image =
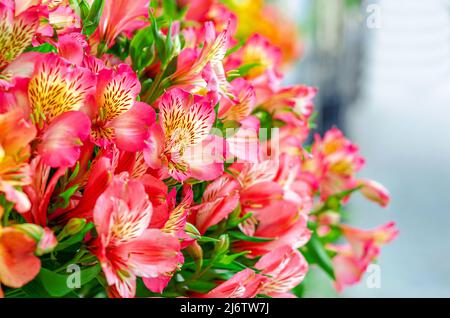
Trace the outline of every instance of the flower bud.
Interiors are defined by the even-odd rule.
[[[219,256],[224,254],[227,253],[229,248],[230,244],[229,238],[227,234],[222,234],[219,238],[215,245],[214,250],[214,254],[215,256]]]
[[[36,241],[36,255],[40,256],[47,253],[51,252],[56,246],[58,242],[52,230],[48,228],[43,228],[35,224],[25,223],[27,224],[21,224],[13,225],[13,228],[19,230],[27,235]]]
[[[54,234],[48,227],[43,230],[43,234],[37,245],[36,253],[39,257],[40,256],[47,253],[52,252],[58,243],[58,242]]]
[[[63,232],[70,236],[74,235],[78,233],[85,227],[86,223],[87,223],[85,219],[77,218],[71,218],[66,225],[63,230]]]
[[[361,188],[361,193],[369,200],[378,203],[380,206],[385,207],[389,204],[390,198],[389,192],[384,186],[377,182],[372,180],[358,180],[358,184]]]
[[[192,257],[196,265],[197,269],[198,270],[200,270],[202,268],[203,264],[203,251],[202,247],[197,243],[199,242],[194,241],[194,242],[186,247],[186,250],[188,254]]]
[[[201,235],[197,228],[193,225],[191,223],[187,222],[185,226],[185,231],[187,234],[195,239],[196,239],[202,236]]]

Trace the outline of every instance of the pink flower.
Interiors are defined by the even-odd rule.
[[[230,176],[225,174],[208,185],[202,196],[202,203],[192,208],[194,223],[201,234],[204,233],[210,227],[217,224],[228,216],[237,206],[239,202],[239,189],[240,187],[237,181]]]
[[[112,179],[114,172],[114,167],[113,167],[110,159],[106,157],[100,157],[92,164],[91,168],[85,176],[86,180],[86,184],[84,187],[84,196],[77,196],[73,199],[75,200],[74,207],[68,211],[61,211],[65,214],[61,217],[67,221],[73,218],[83,218],[89,221],[93,220],[93,212],[96,202],[99,197],[108,187]],[[55,218],[57,214],[53,213],[49,218]]]
[[[183,181],[190,177],[206,180],[213,180],[223,172],[223,141],[213,136],[209,136],[215,117],[214,110],[208,102],[196,101],[194,96],[180,89],[172,89],[164,94],[156,103],[159,109],[159,125],[152,128],[151,136],[147,142],[147,146],[144,152],[147,164],[154,169],[167,169],[168,175],[179,181]],[[208,169],[209,173],[202,175],[201,169]]]
[[[357,187],[357,183],[354,177],[356,173],[361,169],[364,164],[364,159],[358,154],[358,147],[345,138],[342,132],[336,128],[331,128],[322,139],[317,135],[312,151],[313,157],[305,161],[304,166],[304,170],[312,173],[318,182],[320,193],[323,200],[332,195]]]
[[[227,129],[226,134],[226,155],[227,161],[231,158],[236,157],[240,162],[257,163],[266,158],[265,155],[262,151],[260,140],[260,120],[254,116],[250,115],[240,121],[240,127],[235,131]]]
[[[262,287],[260,293],[274,297],[284,297],[294,288],[302,282],[305,277],[308,270],[308,264],[300,252],[289,246],[283,246],[273,250],[265,255],[256,263],[255,267],[260,270],[262,274],[269,278],[262,284]]]
[[[313,112],[314,106],[312,101],[317,93],[317,89],[315,88],[302,85],[297,85],[284,88],[278,91],[271,95],[269,99],[263,103],[263,107],[269,111],[279,110],[284,107],[288,106],[293,111],[300,116],[302,116],[305,118],[309,118]]]
[[[265,281],[265,277],[261,275],[256,273],[250,269],[246,269],[240,272],[239,272],[229,279],[218,286],[202,297],[207,298],[252,298],[256,296],[259,292],[261,288],[262,283]]]
[[[246,41],[243,47],[231,56],[226,62],[226,69],[237,69],[244,66],[249,67],[249,70],[245,74],[244,78],[250,81],[255,88],[258,96],[266,96],[266,91],[272,92],[277,90],[279,86],[282,77],[279,71],[281,67],[281,50],[277,47],[273,46],[266,38],[259,34],[255,34]]]
[[[76,65],[81,65],[85,57],[85,51],[88,46],[85,36],[80,33],[74,32],[69,34],[60,35],[56,44],[60,56],[68,60],[72,63]]]
[[[344,286],[354,284],[360,281],[367,268],[379,255],[381,246],[392,241],[399,233],[393,222],[387,224],[373,230],[362,230],[350,227],[345,225],[341,225],[341,229],[344,236],[348,240],[349,244],[345,245],[331,245],[328,247],[338,253],[333,259],[334,268],[336,277],[336,289],[341,292]]]
[[[301,160],[298,156],[293,156],[283,153],[279,159],[280,161],[278,173],[274,180],[283,187],[283,199],[293,203],[305,214],[309,213],[313,205],[313,190],[308,182],[306,182],[302,179]]]
[[[361,193],[368,199],[379,204],[380,206],[385,207],[389,204],[390,198],[389,192],[384,186],[377,182],[372,180],[358,180],[357,185],[361,187]]]
[[[5,0],[0,3],[0,31],[0,72],[3,73],[3,69],[12,62],[30,45],[38,27],[40,18],[43,14],[42,7],[36,5],[39,3],[27,3],[24,1]]]
[[[38,151],[44,161],[51,167],[70,167],[74,166],[80,155],[80,147],[83,143],[82,142],[88,138],[91,124],[89,119],[83,112],[71,111],[62,114],[55,119],[42,134],[42,142],[39,144]]]
[[[148,229],[152,214],[152,207],[143,185],[136,181],[128,179],[126,174],[115,177],[104,193],[98,198],[94,210],[94,222],[99,236],[92,247],[92,251],[100,260],[107,282],[111,289],[110,295],[119,295],[123,297],[134,297],[136,287],[136,277],[154,278],[175,270],[178,263],[180,246],[177,238],[158,229]]]
[[[61,36],[73,32],[80,32],[82,24],[81,19],[70,6],[66,3],[68,5],[60,4],[51,4],[48,6],[49,12],[49,16],[48,23],[51,28],[55,30],[58,35]],[[40,31],[42,30],[45,35],[45,26],[42,26]]]
[[[185,233],[185,229],[187,218],[193,198],[193,193],[190,186],[184,186],[183,191],[184,197],[178,206],[174,207],[172,211],[169,211],[169,216],[163,227],[161,229],[162,232],[170,234],[178,238],[182,241],[181,248],[183,248],[195,241]],[[175,273],[175,269],[174,271],[170,271],[156,277],[147,277],[142,279],[146,287],[150,290],[157,293],[161,293],[165,288]],[[178,266],[181,267],[184,262],[184,256],[180,253],[178,257]]]
[[[116,37],[123,32],[131,32],[142,26],[146,22],[142,19],[148,15],[149,0],[135,0],[131,1],[125,0],[106,0],[104,6],[98,28],[91,38],[91,46],[96,47],[101,43],[105,44],[107,48],[111,47],[114,43]]]
[[[228,48],[228,43],[229,39],[227,29],[216,35],[216,31],[212,22],[206,22],[204,26],[204,41],[202,49],[192,48],[187,48],[182,51],[178,57],[177,68],[176,72],[170,76],[170,82],[172,86],[181,87],[188,90],[193,89],[197,90],[207,88],[207,82],[202,76],[202,72],[208,64],[210,68],[206,74],[210,81],[210,85],[216,86],[215,90],[225,94],[228,90],[228,85],[222,63]]]
[[[59,115],[68,111],[77,111],[86,105],[87,99],[93,92],[95,85],[95,77],[90,71],[70,64],[66,61],[55,54],[51,53],[46,55],[36,63],[35,71],[28,85],[28,92],[32,116],[35,123],[42,129],[45,123],[49,123]]]
[[[396,228],[394,222],[390,222],[373,230],[362,230],[350,227],[346,225],[340,225],[343,234],[348,240],[351,245],[357,250],[359,249],[359,244],[363,243],[364,241],[373,240],[376,245],[380,246],[388,243],[395,239],[399,232]]]
[[[136,75],[129,66],[125,64],[120,64],[116,71],[108,69],[100,70],[98,77],[98,83],[95,103],[91,104],[89,112],[93,122],[92,126],[91,137],[92,141],[101,147],[105,147],[113,143],[121,150],[130,151],[141,151],[144,147],[144,142],[149,136],[150,130],[150,126],[154,123],[156,115],[153,109],[149,105],[135,101],[140,92],[141,87]]]
[[[237,78],[231,82],[233,94],[238,99],[235,101],[225,98],[221,100],[218,116],[223,119],[228,120],[240,121],[244,119],[250,115],[256,104],[256,98],[254,90],[252,85],[247,81],[241,78]]]
[[[70,64],[58,56],[52,53],[46,55],[37,61],[34,73],[28,85],[28,96],[32,119],[39,129],[38,138],[40,142],[38,149],[45,163],[53,167],[73,166],[78,159],[82,142],[87,139],[90,129],[89,119],[84,113],[78,112],[85,104],[95,85],[95,77],[87,70]]]
[[[248,220],[249,224],[243,224],[245,234],[261,238],[266,238],[268,242],[258,242],[238,241],[233,245],[233,249],[237,251],[248,251],[252,252],[246,256],[252,258],[263,255],[278,247],[287,245],[295,248],[299,248],[308,242],[310,237],[311,233],[307,226],[306,216],[299,214],[295,205],[287,201],[277,200],[271,202],[264,207],[252,210],[247,207],[246,212],[253,212],[252,218]]]

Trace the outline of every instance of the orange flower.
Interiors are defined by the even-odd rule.
[[[15,209],[19,212],[27,212],[30,208],[30,203],[26,195],[15,188],[23,186],[30,184],[29,170],[29,166],[26,161],[30,155],[29,143],[33,140],[36,134],[36,128],[23,118],[21,111],[17,108],[9,112],[0,115],[0,147],[0,193],[5,193],[7,199],[15,204]]]
[[[20,230],[10,227],[2,228],[0,224],[0,297],[3,297],[3,293],[1,289],[1,284],[18,289],[33,279],[38,273],[40,269],[40,260],[34,254],[36,247],[36,242]],[[0,220],[1,220],[4,212],[3,207],[0,206]]]

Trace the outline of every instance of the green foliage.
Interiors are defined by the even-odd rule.
[[[334,270],[331,258],[327,252],[323,244],[319,238],[316,233],[312,233],[311,238],[306,247],[301,250],[307,260],[309,264],[316,264],[326,273],[334,280],[335,278]]]
[[[80,16],[83,23],[83,33],[88,37],[94,33],[98,26],[103,10],[104,4],[104,0],[94,0],[91,7],[86,0],[70,0],[71,7],[74,8],[75,12]]]
[[[143,29],[139,30],[133,38],[130,44],[130,56],[132,61],[133,69],[138,72],[142,71],[145,68],[153,63],[155,56],[154,38],[153,37],[152,27],[148,27]]]
[[[48,43],[44,43],[40,45],[35,47],[30,47],[25,50],[25,52],[33,52],[48,53],[52,53],[50,52],[56,53],[57,51],[57,49],[52,45]]]
[[[37,278],[44,288],[49,295],[55,297],[61,297],[66,295],[73,290],[68,283],[71,273],[63,274],[58,274],[52,271],[42,268]],[[79,273],[80,277],[80,284],[81,286],[85,285],[95,278],[101,272],[101,268],[99,264],[82,269]],[[74,276],[78,273],[73,273]]]

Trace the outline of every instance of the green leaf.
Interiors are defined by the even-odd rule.
[[[246,64],[238,68],[239,73],[241,76],[242,77],[247,75],[252,69],[256,67],[261,66],[261,63],[248,63],[250,64]]]
[[[74,180],[77,176],[79,172],[80,166],[80,164],[78,160],[75,167],[73,170],[73,171],[68,180],[69,183]]]
[[[169,17],[172,21],[173,20],[177,19],[177,12],[178,10],[177,5],[175,0],[164,0],[163,2],[162,0],[162,5],[164,12],[165,16]]]
[[[332,261],[325,248],[319,238],[316,234],[312,234],[311,238],[307,245],[306,244],[307,252],[308,256],[312,258],[319,266],[321,268],[335,281],[335,275],[333,266]],[[309,258],[306,255],[304,256]]]
[[[61,297],[73,291],[73,289],[68,286],[68,279],[72,273],[63,274],[59,274],[41,267],[41,270],[37,278],[42,284],[45,289],[51,296],[56,297]],[[81,286],[85,285],[93,279],[101,272],[101,267],[98,263],[97,265],[86,268],[80,271],[80,280]]]
[[[203,281],[199,280],[196,280],[189,282],[187,285],[189,289],[189,290],[200,293],[206,293],[213,289],[216,285],[214,282]]]
[[[83,21],[85,21],[87,18],[90,12],[90,10],[89,3],[85,0],[79,0],[78,3],[80,12],[80,16]]]
[[[151,26],[143,29],[139,30],[133,38],[130,44],[130,55],[132,62],[134,70],[139,71],[150,65],[153,61],[155,56],[154,49],[154,41]]]
[[[231,236],[239,240],[241,240],[251,242],[261,242],[259,243],[265,242],[269,242],[275,240],[272,238],[268,238],[258,237],[248,236],[241,232],[237,231],[231,231],[229,232],[230,236]]]
[[[31,47],[26,50],[26,52],[33,52],[48,53],[52,52],[56,53],[57,51],[57,49],[55,47],[48,43],[44,43],[40,45],[35,47]]]
[[[87,15],[83,20],[84,28],[84,32],[88,37],[97,29],[103,10],[104,4],[104,0],[94,0],[88,14]]]
[[[250,251],[245,251],[243,252],[242,252],[234,254],[222,256],[220,259],[220,264],[224,264],[227,265],[232,263],[238,258],[245,255],[250,253]]]
[[[206,236],[202,236],[200,237],[194,237],[196,238],[198,242],[214,242],[214,243],[218,242],[218,239],[214,238],[211,238]]]
[[[74,185],[59,195],[64,201],[62,208],[66,208],[69,204],[70,199],[78,189],[79,185]]]
[[[21,288],[27,295],[28,297],[35,298],[50,298],[51,296],[46,290],[43,285],[38,279],[34,279],[34,280],[27,284]]]

